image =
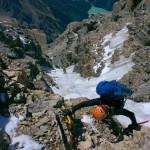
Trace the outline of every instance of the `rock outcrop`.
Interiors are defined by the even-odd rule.
[[[32,112],[28,111],[28,106],[26,105],[33,103],[34,100],[36,102],[35,107],[37,104],[39,99],[41,101],[47,97],[48,100],[53,99],[52,96],[53,91],[51,90],[50,86],[56,84],[52,80],[44,71],[45,70],[44,66],[52,67],[44,58],[45,57],[40,48],[39,44],[28,34],[28,39],[26,34],[22,34],[25,32],[18,32],[20,31],[25,31],[19,27],[15,28],[9,25],[7,28],[6,24],[1,25],[0,38],[0,54],[1,52],[0,61],[0,115],[1,115],[7,118],[11,115],[14,115],[19,118],[21,115],[24,116],[25,120],[28,119],[25,117],[30,117],[30,114],[35,113],[33,110],[37,108],[33,108]],[[5,134],[2,129],[0,133],[1,137],[0,144],[0,149],[4,150],[8,148],[12,142],[12,136]],[[48,120],[53,119],[54,123],[52,123],[52,127],[55,124],[55,114],[51,111],[47,113],[47,117],[53,117],[41,123],[41,126],[46,123]],[[4,130],[5,129],[4,125],[8,122],[1,123]],[[61,133],[60,136],[58,134],[59,140],[56,142],[61,141]],[[38,100],[34,95],[41,96]],[[12,146],[17,148],[18,144]],[[42,135],[46,132],[42,130]],[[29,132],[25,133],[30,136]],[[43,125],[43,129],[47,130]],[[19,135],[23,133],[19,133],[19,127],[18,132]],[[33,106],[30,105],[30,109]],[[43,105],[43,109],[46,107]],[[38,118],[42,120],[46,119]],[[35,127],[35,133],[37,128]],[[30,126],[33,128],[35,126]],[[56,126],[55,133],[57,129]],[[40,132],[40,127],[38,131]],[[6,135],[8,137],[6,140]],[[39,106],[42,106],[40,103]],[[38,111],[41,112],[41,109]],[[29,120],[28,125],[30,124]],[[49,147],[49,145],[46,146]],[[45,109],[44,111],[45,114]],[[31,122],[33,125],[32,121]],[[62,144],[63,146],[63,141]]]

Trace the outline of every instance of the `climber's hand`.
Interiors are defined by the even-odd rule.
[[[72,108],[67,109],[63,110],[62,111],[62,115],[65,116],[73,114]]]
[[[61,99],[63,100],[60,100],[52,107],[56,108],[60,108],[65,105],[64,100],[64,98]]]

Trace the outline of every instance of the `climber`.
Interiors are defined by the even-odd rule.
[[[124,108],[123,109],[125,102],[125,98],[132,95],[132,90],[128,88],[123,84],[114,80],[112,81],[105,81],[99,82],[99,83],[96,88],[96,91],[99,96],[100,94],[100,98],[97,98],[82,102],[74,106],[63,111],[62,113],[64,116],[74,114],[75,112],[76,111],[84,107],[86,107],[90,106],[97,105],[95,109],[93,111],[93,117],[96,119],[102,120],[104,119],[109,115],[123,115],[127,117],[129,117],[132,122],[133,123],[128,126],[129,129],[139,130],[140,128],[140,127],[136,120],[134,113]]]

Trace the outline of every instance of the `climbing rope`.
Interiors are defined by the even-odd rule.
[[[67,73],[65,74],[68,79],[74,87],[77,92],[78,93],[81,98],[82,96],[79,91],[76,87],[74,83],[72,81],[68,76]]]

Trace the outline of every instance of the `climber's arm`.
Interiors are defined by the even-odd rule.
[[[102,103],[103,102],[99,99],[101,98],[95,98],[97,99],[93,99],[86,101],[82,102],[72,107],[72,112],[74,112],[84,107],[93,106],[94,105],[98,105]]]

